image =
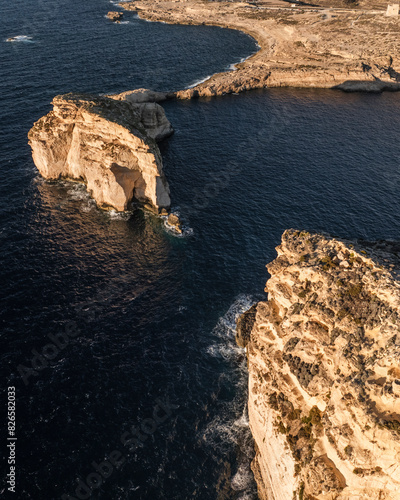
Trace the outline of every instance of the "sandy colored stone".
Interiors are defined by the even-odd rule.
[[[267,283],[268,300],[257,304],[255,320],[247,346],[249,374],[249,422],[256,444],[256,455],[253,465],[261,499],[284,500],[295,498],[326,500],[400,500],[400,280],[399,243],[359,244],[310,233],[290,230],[283,234],[281,245],[277,248],[278,256],[267,268],[271,276]],[[340,265],[345,259],[350,264],[346,269]]]
[[[124,100],[133,103],[155,103],[161,102],[174,97],[174,92],[165,92],[153,91],[153,90],[141,88],[123,92],[118,94],[107,95],[107,96],[116,100]]]
[[[115,11],[111,11],[107,13],[107,18],[114,22],[120,22],[121,19],[123,19],[123,13],[121,12]]]
[[[104,97],[79,94],[67,94],[53,98],[53,110],[36,122],[28,134],[34,162],[42,176],[47,179],[65,178],[85,182],[88,190],[99,206],[104,208],[111,207],[119,211],[126,210],[129,202],[134,198],[143,203],[148,203],[157,209],[170,206],[169,187],[163,173],[161,155],[155,140],[163,138],[171,133],[172,129],[161,107],[154,103],[133,104]]]
[[[205,82],[191,89],[182,90],[176,93],[178,98],[185,99],[201,96],[213,96],[259,88],[274,87],[301,87],[338,88],[351,91],[360,90],[365,91],[400,90],[400,17],[386,17],[387,2],[380,0],[361,0],[357,3],[331,0],[321,0],[308,5],[291,7],[290,3],[277,0],[245,2],[208,2],[201,0],[174,1],[164,0],[141,0],[143,1],[120,3],[125,9],[134,10],[144,19],[175,24],[205,24],[237,29],[249,34],[257,40],[260,50],[244,62],[236,65],[236,71],[229,71],[217,74]]]
[[[176,232],[181,233],[182,233],[182,227],[181,222],[179,218],[176,214],[172,213],[168,215],[167,224],[173,228]]]

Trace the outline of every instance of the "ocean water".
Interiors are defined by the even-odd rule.
[[[332,91],[274,89],[215,99],[164,103],[166,111],[177,132],[161,146],[175,212],[179,212],[186,227],[182,238],[168,232],[161,220],[136,207],[123,214],[100,212],[82,186],[66,182],[44,182],[32,163],[26,135],[33,122],[49,110],[52,96],[66,91],[115,92],[140,87],[165,90],[183,88],[229,66],[256,50],[255,42],[244,34],[210,27],[176,26],[140,21],[132,12],[125,15],[126,24],[115,25],[103,18],[107,11],[119,8],[105,0],[28,2],[20,0],[2,4],[0,21],[1,159],[0,197],[1,349],[2,400],[5,404],[7,386],[15,386],[17,402],[17,498],[43,500],[67,498],[122,499],[255,499],[256,489],[249,467],[253,452],[246,411],[246,363],[244,352],[234,344],[235,318],[255,301],[264,298],[265,264],[274,258],[281,233],[287,226],[327,232],[344,237],[399,239],[399,158],[400,94],[344,94]],[[7,499],[6,465],[3,459],[0,494]],[[9,42],[8,37],[28,37]],[[4,443],[1,456],[8,454]]]

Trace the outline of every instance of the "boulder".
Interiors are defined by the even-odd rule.
[[[107,18],[114,22],[120,22],[123,17],[123,12],[122,12],[111,11],[107,13]]]

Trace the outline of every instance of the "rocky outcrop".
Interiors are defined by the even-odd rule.
[[[351,81],[346,81],[334,87],[333,88],[347,92],[361,92],[380,93],[384,91],[396,91],[400,90],[400,83],[392,82],[385,82],[380,80],[366,81],[353,81],[349,80]]]
[[[111,11],[107,13],[107,18],[114,22],[120,22],[123,18],[123,14],[124,13],[115,11]]]
[[[117,100],[123,100],[132,103],[156,103],[171,99],[175,96],[175,92],[165,92],[155,91],[148,89],[141,88],[107,96]]]
[[[174,230],[176,233],[181,234],[182,234],[182,224],[179,218],[176,214],[172,213],[168,216],[166,223],[167,221],[167,226]]]
[[[67,94],[53,98],[53,110],[35,123],[28,135],[34,161],[41,175],[47,179],[64,178],[84,182],[88,190],[100,207],[105,208],[111,207],[119,211],[126,210],[129,203],[133,198],[150,206],[157,211],[170,206],[169,187],[163,173],[161,156],[156,142],[170,135],[173,131],[162,108],[156,103],[135,103],[103,97],[79,94]]]
[[[124,92],[120,94],[111,95],[107,96],[118,101],[123,101],[131,105],[138,117],[141,124],[145,129],[148,136],[158,142],[173,135],[173,128],[166,116],[163,108],[157,103],[167,99],[169,94],[142,89]]]
[[[246,337],[249,373],[249,419],[256,446],[256,455],[253,468],[259,489],[259,498],[269,500],[314,499],[323,500],[400,499],[400,274],[399,245],[386,243],[361,244],[342,241],[325,236],[290,230],[283,234],[281,245],[277,248],[278,256],[267,268],[271,276],[267,283],[268,300],[257,304],[250,314],[241,320],[241,337]]]

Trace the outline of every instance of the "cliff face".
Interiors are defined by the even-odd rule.
[[[119,100],[118,95],[113,98],[76,94],[67,94],[54,98],[52,111],[35,123],[28,135],[34,161],[42,176],[48,179],[66,178],[83,182],[99,206],[104,208],[112,207],[120,211],[125,210],[132,197],[157,209],[170,206],[169,187],[163,174],[161,156],[156,141],[164,138],[171,134],[173,130],[162,109],[157,103],[138,103]]]
[[[290,230],[284,233],[276,260],[267,266],[271,276],[267,283],[268,301],[260,302],[238,321],[239,343],[247,345],[249,372],[249,419],[256,446],[256,456],[253,465],[261,499],[289,500],[293,498],[354,500],[369,499],[400,499],[400,283],[398,274],[400,245],[381,244],[361,246],[323,236]]]

